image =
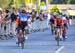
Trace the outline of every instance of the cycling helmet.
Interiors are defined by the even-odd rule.
[[[24,7],[22,8],[21,9],[21,13],[26,13],[26,9]]]
[[[53,15],[56,16],[59,14],[56,12],[54,12]]]
[[[58,15],[57,18],[61,18],[61,15]]]

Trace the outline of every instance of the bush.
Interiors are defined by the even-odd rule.
[[[40,4],[41,6],[45,6],[46,5],[44,1],[43,0]]]
[[[59,8],[58,10],[57,6],[55,6],[49,11],[52,13],[56,12],[59,13],[60,13]]]

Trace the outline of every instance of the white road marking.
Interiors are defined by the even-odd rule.
[[[60,52],[64,47],[65,46],[61,46],[55,53],[60,53]]]

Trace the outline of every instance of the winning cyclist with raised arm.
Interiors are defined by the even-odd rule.
[[[25,8],[22,8],[20,13],[18,15],[16,20],[17,28],[17,37],[20,38],[24,38],[24,35],[26,40],[27,38],[27,36],[25,34],[25,29],[27,25],[28,27],[28,20],[30,16],[28,13],[27,14]],[[22,32],[22,33],[21,34],[21,32]]]

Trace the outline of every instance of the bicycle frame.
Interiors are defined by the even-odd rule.
[[[25,38],[24,40],[24,35],[23,31],[20,30],[19,32],[18,43],[18,47],[20,43],[22,48],[23,50],[24,48],[24,44]]]

